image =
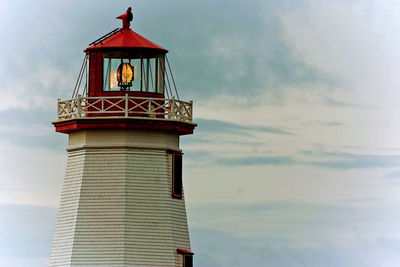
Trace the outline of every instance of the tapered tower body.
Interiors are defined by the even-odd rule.
[[[182,181],[182,153],[179,146],[180,135],[192,134],[196,125],[192,121],[192,103],[179,100],[167,60],[167,50],[129,29],[129,20],[132,16],[129,11],[119,17],[124,20],[124,28],[115,30],[92,43],[85,51],[86,56],[72,98],[67,100],[58,100],[58,119],[53,123],[57,132],[68,134],[68,159],[50,261],[50,266],[182,266],[189,267],[193,265],[188,230]]]

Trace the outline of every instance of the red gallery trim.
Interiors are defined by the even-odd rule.
[[[176,121],[169,121],[142,119],[116,118],[106,118],[74,119],[66,121],[59,121],[53,122],[56,132],[68,133],[72,131],[90,129],[115,129],[119,128],[126,129],[133,129],[148,130],[163,131],[172,132],[176,133],[180,135],[192,134],[194,128],[197,124],[193,124]]]
[[[178,247],[177,252],[178,254],[187,255],[194,255],[194,253],[188,250],[183,249],[179,249]]]

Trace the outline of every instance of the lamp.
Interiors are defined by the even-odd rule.
[[[129,64],[131,63],[121,63],[118,68],[117,71],[117,76],[118,86],[122,87],[121,88],[121,90],[125,90],[129,87],[132,86],[132,82],[134,73],[134,67]]]

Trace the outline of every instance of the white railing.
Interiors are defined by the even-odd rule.
[[[76,118],[109,116],[128,117],[135,117],[142,118],[144,117],[162,119],[167,119],[188,122],[192,122],[192,101],[188,102],[177,100],[174,98],[169,99],[144,97],[132,97],[127,94],[124,96],[97,97],[79,97],[67,100],[58,100],[58,120],[64,120]]]

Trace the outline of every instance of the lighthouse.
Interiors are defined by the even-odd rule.
[[[56,132],[68,134],[67,163],[49,266],[125,266],[140,267],[149,266],[193,267],[193,255],[190,244],[182,179],[183,153],[180,147],[180,136],[192,134],[196,124],[192,122],[192,102],[180,100],[167,56],[167,50],[130,29],[133,16],[130,8],[118,18],[122,20],[123,27],[114,30],[91,43],[84,51],[85,55],[71,99],[57,101],[57,120],[53,122]]]

